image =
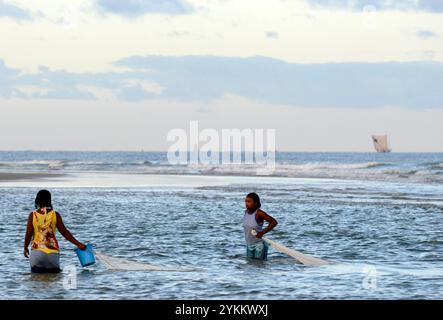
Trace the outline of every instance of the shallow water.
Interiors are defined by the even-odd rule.
[[[135,183],[124,175],[113,175],[108,179],[121,180],[121,184],[114,187],[92,183],[79,188],[75,179],[64,183],[31,181],[22,185],[6,182],[0,183],[0,212],[3,222],[0,226],[0,240],[3,245],[0,255],[0,265],[2,272],[0,298],[15,299],[246,299],[404,299],[443,299],[443,185],[430,184],[330,179],[319,179],[222,177],[222,181],[213,178],[180,176],[175,185],[164,181],[162,176],[145,175],[145,183]],[[60,212],[65,223],[79,240],[93,243],[97,250],[111,256],[166,266],[181,266],[199,268],[196,272],[107,271],[100,263],[86,269],[81,268],[71,245],[59,235],[63,275],[35,275],[30,273],[28,261],[21,255],[26,221],[36,193],[43,183],[51,189],[55,209]],[[262,198],[263,209],[279,220],[279,226],[267,236],[287,246],[335,262],[329,266],[307,267],[296,264],[293,259],[270,249],[269,260],[264,262],[246,260],[242,229],[243,201],[245,194],[251,191],[258,192]],[[72,279],[70,270],[74,265],[76,269],[76,289],[65,285]]]

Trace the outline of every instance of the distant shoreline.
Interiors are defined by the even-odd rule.
[[[5,181],[26,180],[30,180],[42,178],[50,178],[57,177],[66,176],[66,174],[58,173],[34,173],[36,172],[30,173],[10,173],[0,172],[0,181]]]

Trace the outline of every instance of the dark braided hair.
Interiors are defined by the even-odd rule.
[[[35,208],[37,209],[45,207],[51,208],[52,210],[51,193],[47,190],[40,190],[37,194],[35,200]]]
[[[261,207],[260,197],[256,193],[252,192],[253,193],[249,193],[246,197],[248,198],[252,198],[254,201],[257,207],[257,209]]]

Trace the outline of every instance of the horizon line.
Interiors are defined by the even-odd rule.
[[[68,149],[64,150],[60,149],[53,150],[33,149],[5,150],[1,149],[0,148],[0,152],[98,152],[123,152],[144,153],[142,152],[151,153],[167,153],[169,150],[165,150],[131,149],[110,149],[104,150],[90,149],[92,150]],[[366,151],[345,151],[341,150],[331,151],[318,151],[312,150],[308,151],[298,150],[275,150],[275,153],[373,153],[377,154],[378,152],[370,150]],[[443,153],[443,149],[442,151],[392,151],[388,153],[436,153]],[[253,151],[246,151],[228,151],[231,152],[255,152]],[[185,152],[190,152],[190,149]],[[223,152],[219,150],[218,153]],[[265,152],[271,152],[270,150]]]

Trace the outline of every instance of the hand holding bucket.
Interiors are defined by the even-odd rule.
[[[76,248],[75,251],[77,255],[82,266],[83,267],[89,266],[94,264],[95,263],[95,259],[93,251],[93,247],[92,244],[87,244],[85,249],[83,250]]]

